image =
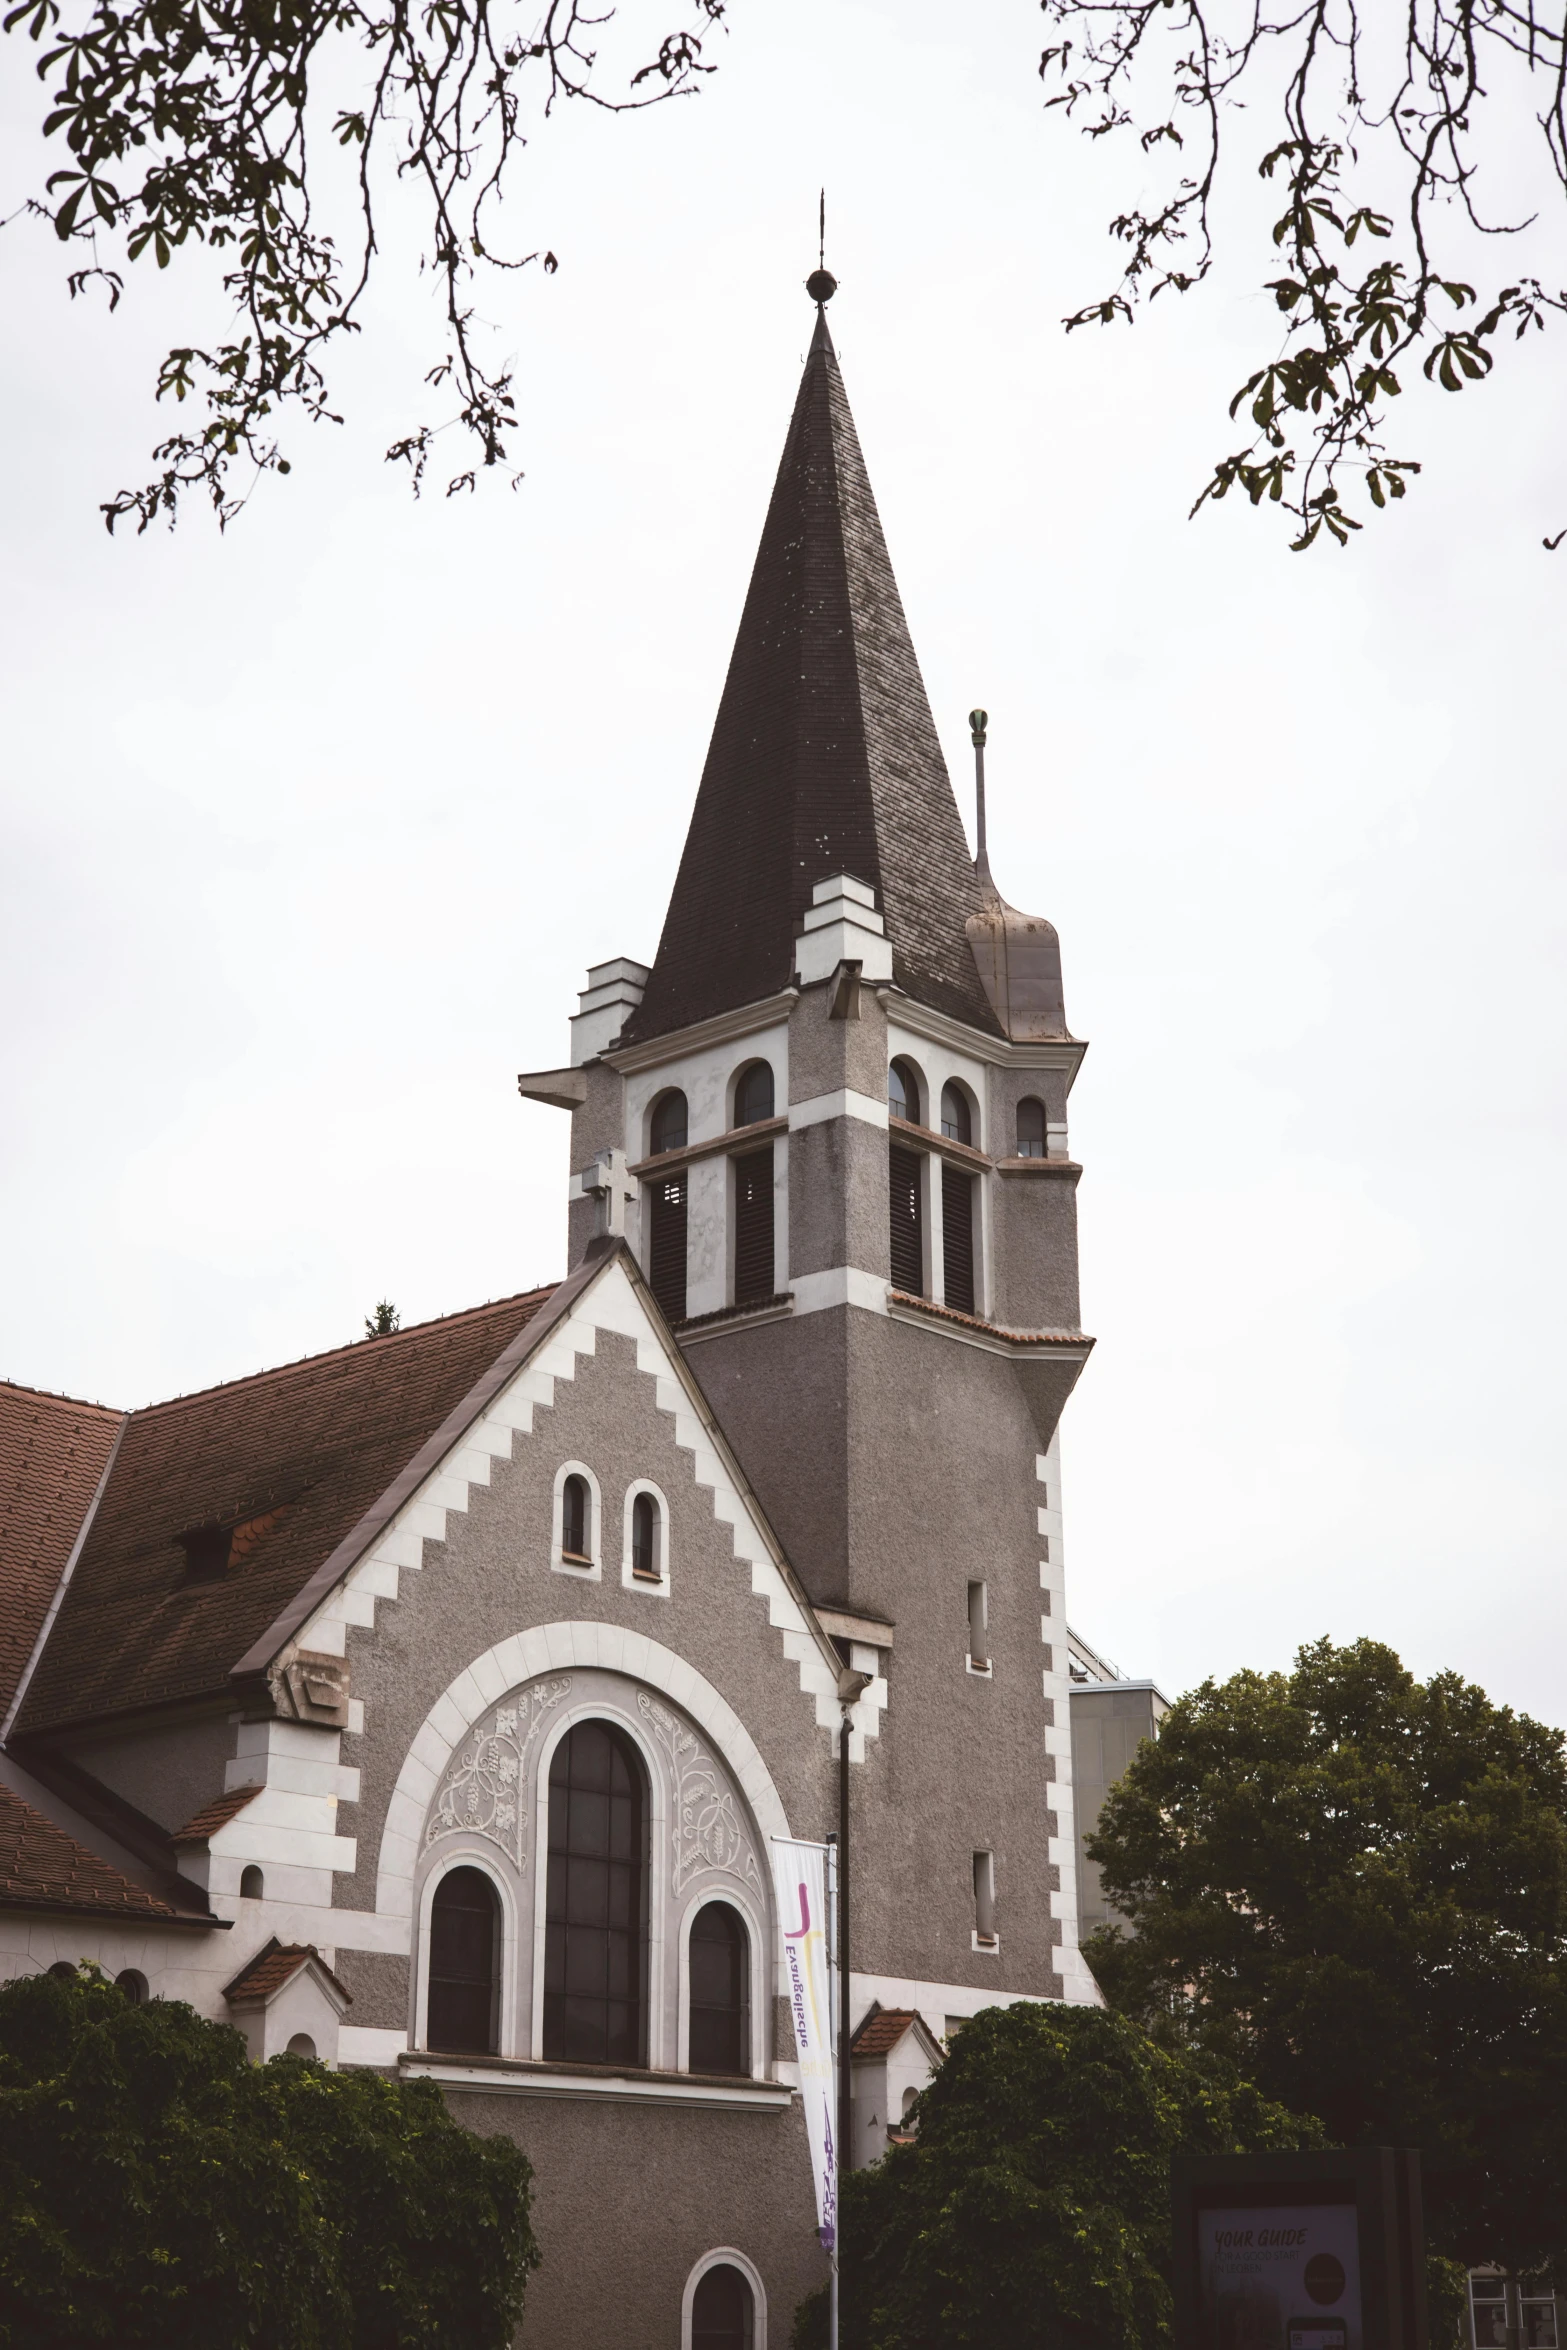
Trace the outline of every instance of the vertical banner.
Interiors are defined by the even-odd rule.
[[[835,2248],[837,2221],[836,2076],[828,1945],[828,1896],[825,1846],[772,1840],[774,1875],[786,1981],[798,2054],[800,2081],[815,2187],[821,2242],[830,2254]]]

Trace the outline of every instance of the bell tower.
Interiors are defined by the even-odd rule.
[[[1097,1997],[1077,1951],[1058,1421],[1092,1344],[1079,1327],[1074,1163],[1067,1147],[1067,1098],[1085,1048],[1067,1029],[1055,929],[1006,905],[991,877],[983,833],[971,858],[921,678],[825,315],[836,283],[821,269],[809,281],[816,322],[667,916],[652,966],[624,959],[594,967],[573,1026],[572,1066],[522,1078],[524,1094],[573,1108],[570,1256],[575,1265],[599,1234],[624,1234],[845,1661],[886,1678],[884,1727],[853,1775],[856,2007],[947,1987],[960,2014],[994,1996]],[[986,714],[971,715],[982,812]]]

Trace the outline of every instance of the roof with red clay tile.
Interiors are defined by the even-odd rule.
[[[0,1907],[38,1909],[176,1921],[180,1913],[81,1845],[9,1787],[0,1782]]]
[[[170,1839],[176,1845],[204,1842],[245,1808],[253,1798],[263,1792],[259,1783],[230,1790],[204,1807]]]
[[[306,1963],[313,1961],[320,1972],[337,1990],[346,2004],[351,2004],[351,1995],[326,1963],[314,1945],[282,1945],[274,1938],[265,1944],[225,1988],[224,1997],[232,2004],[266,2001],[284,1987]]]
[[[326,1562],[555,1292],[546,1287],[132,1413],[55,1625],[17,1716],[18,1735],[228,1691],[228,1676],[290,1609]],[[178,1536],[210,1526],[241,1528],[227,1571],[196,1576]]]
[[[873,2008],[854,2034],[851,2043],[851,2056],[867,2058],[886,2055],[900,2042],[906,2032],[921,2020],[917,2011]]]
[[[9,1709],[125,1415],[102,1406],[0,1382],[0,1718]]]

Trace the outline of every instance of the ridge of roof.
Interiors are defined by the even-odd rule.
[[[398,1342],[422,1337],[439,1327],[454,1327],[547,1295],[556,1284],[546,1284],[442,1315],[371,1338],[363,1338],[229,1379],[135,1408],[130,1416],[139,1419],[205,1400],[209,1397],[291,1375],[308,1368],[356,1355],[366,1345],[397,1347]]]
[[[28,1384],[0,1377],[0,1390],[37,1401],[101,1415],[116,1421],[124,1416],[122,1407],[110,1406],[91,1400],[70,1395],[60,1391],[42,1390]]]
[[[796,938],[816,884],[846,870],[873,887],[893,950],[893,980],[910,995],[988,1034],[1001,1033],[964,928],[984,904],[911,639],[825,314],[819,309],[753,569],[676,880],[645,994],[622,1032],[624,1043],[664,1035],[786,987],[794,969]]]

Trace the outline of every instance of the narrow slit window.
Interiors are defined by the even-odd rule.
[[[648,1185],[650,1211],[649,1283],[662,1311],[671,1324],[685,1319],[687,1306],[688,1173],[682,1169]]]
[[[565,1478],[562,1489],[562,1518],[561,1549],[563,1558],[577,1564],[591,1564],[591,1502],[586,1480],[574,1472]]]
[[[994,1854],[990,1851],[980,1851],[973,1854],[973,1880],[975,1935],[981,1947],[992,1948],[997,1944]]]
[[[653,1496],[643,1491],[634,1497],[632,1511],[632,1572],[638,1578],[649,1581],[662,1580],[659,1509]]]
[[[971,1316],[975,1311],[975,1296],[973,1228],[973,1197],[974,1179],[959,1168],[943,1166],[942,1177],[944,1296],[947,1305]]]
[[[889,1068],[888,1101],[890,1114],[909,1123],[920,1124],[921,1100],[918,1077],[911,1064],[901,1058],[893,1060]]]
[[[970,1581],[967,1587],[968,1601],[969,1660],[976,1672],[989,1672],[991,1663],[988,1638],[988,1610],[987,1587],[985,1581]]]
[[[458,1866],[442,1878],[436,1890],[431,1910],[426,2045],[434,2051],[491,2053],[496,2047],[499,1903],[493,1884],[481,1869]]]
[[[692,2072],[739,2076],[749,2074],[749,1994],[750,1946],[745,1924],[728,1902],[709,1902],[697,1914],[690,1931],[688,2065]]]
[[[972,1118],[968,1097],[958,1085],[950,1082],[943,1087],[941,1098],[941,1130],[944,1137],[966,1145],[972,1144]]]
[[[736,1304],[770,1299],[775,1289],[773,1152],[770,1146],[734,1160],[735,1210],[735,1300]]]
[[[775,1093],[773,1071],[767,1062],[754,1062],[743,1072],[736,1085],[734,1113],[734,1125],[739,1128],[774,1117]]]
[[[1019,1102],[1016,1115],[1016,1155],[1022,1158],[1043,1159],[1046,1155],[1046,1122],[1044,1105],[1038,1099],[1029,1097]]]
[[[921,1178],[921,1154],[894,1143],[889,1148],[890,1261],[892,1287],[906,1294],[919,1297],[924,1290]]]

